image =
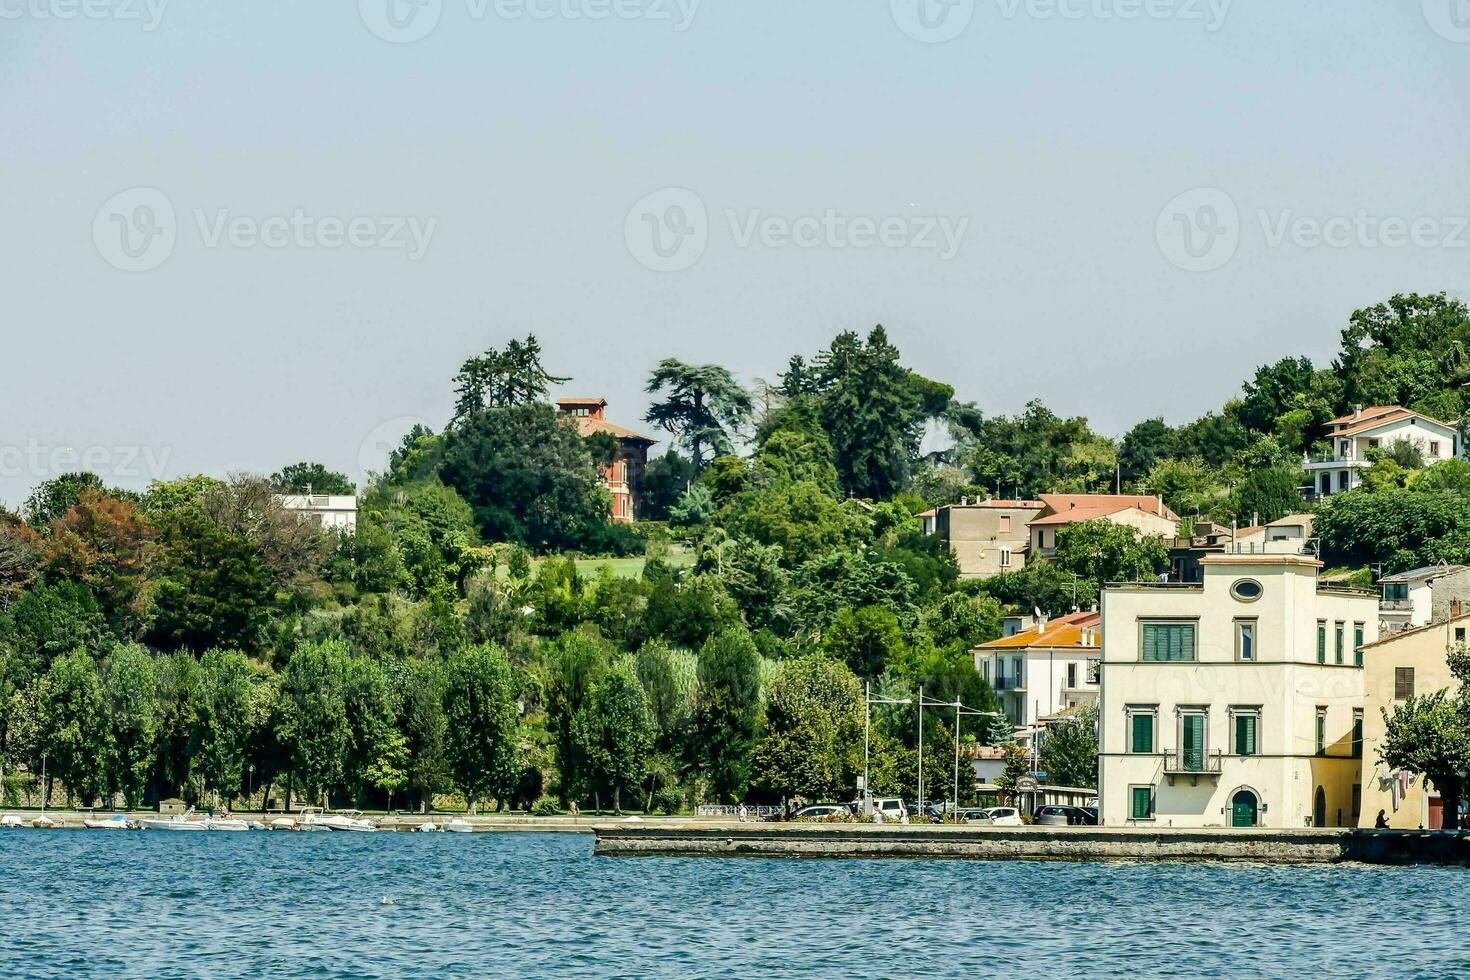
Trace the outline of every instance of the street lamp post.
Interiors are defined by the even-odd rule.
[[[864,685],[865,701],[864,752],[863,801],[864,818],[870,815],[872,807],[872,796],[870,778],[870,752],[869,748],[871,708],[872,704],[907,705],[913,703],[911,699],[894,699],[872,698],[871,693],[871,683],[866,680]]]
[[[955,712],[954,741],[953,793],[950,807],[952,812],[958,814],[958,791],[960,756],[960,716],[989,716],[1002,717],[1001,713],[977,710],[964,705],[957,697],[956,702],[948,702],[923,699],[921,687],[920,703],[921,726],[922,724],[922,708],[927,707],[953,708]],[[922,740],[920,746],[920,804],[923,805],[922,788]]]

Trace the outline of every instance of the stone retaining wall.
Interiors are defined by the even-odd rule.
[[[1070,860],[1227,861],[1309,864],[1342,862],[1470,864],[1470,839],[1463,835],[1327,830],[1274,831],[1053,828],[890,827],[773,824],[766,826],[735,825],[719,827],[598,825],[595,853],[608,856],[693,856],[854,858],[935,858],[989,860]]]

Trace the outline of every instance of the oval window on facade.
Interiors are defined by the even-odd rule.
[[[1234,583],[1231,588],[1231,593],[1237,600],[1245,602],[1252,602],[1260,598],[1263,593],[1263,587],[1259,582],[1249,579],[1243,579]]]

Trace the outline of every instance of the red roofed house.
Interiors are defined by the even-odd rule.
[[[1302,466],[1306,476],[1305,495],[1310,499],[1355,489],[1361,484],[1361,472],[1373,464],[1367,457],[1370,449],[1388,450],[1394,443],[1406,441],[1417,446],[1428,464],[1460,456],[1463,450],[1458,432],[1454,426],[1398,406],[1358,407],[1353,412],[1327,423],[1325,436],[1333,448],[1325,457],[1316,459],[1304,455]]]
[[[1030,523],[1030,555],[1050,557],[1055,552],[1057,534],[1062,528],[1078,523],[1094,520],[1104,520],[1136,528],[1143,534],[1167,538],[1177,536],[1179,517],[1164,505],[1161,498],[1152,496],[1093,494],[1040,494],[1043,510]]]
[[[557,401],[559,412],[576,420],[580,434],[585,437],[597,433],[605,433],[618,439],[619,448],[610,466],[599,467],[599,475],[612,496],[611,521],[618,523],[630,523],[636,519],[641,509],[640,489],[647,462],[648,450],[656,440],[608,421],[605,417],[606,399],[596,398],[564,398]]]
[[[1022,568],[1026,563],[1028,523],[1045,508],[1041,501],[984,499],[943,506],[933,511],[932,525],[925,520],[925,532],[938,535],[943,545],[955,553],[962,578],[983,578]]]

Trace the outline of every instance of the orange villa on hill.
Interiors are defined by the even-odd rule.
[[[1166,538],[1173,538],[1178,533],[1179,517],[1164,504],[1161,497],[1153,496],[1098,494],[1040,494],[1040,500],[1045,507],[1029,524],[1031,555],[1050,557],[1055,551],[1058,533],[1063,527],[1094,520],[1107,520],[1113,523],[1133,527],[1143,534]]]
[[[556,404],[561,414],[575,419],[580,433],[584,437],[597,433],[609,434],[618,440],[619,448],[611,464],[599,467],[599,477],[612,496],[611,521],[618,523],[630,523],[638,518],[641,508],[641,486],[647,463],[648,449],[658,441],[607,420],[605,416],[607,401],[600,397],[558,399]]]

